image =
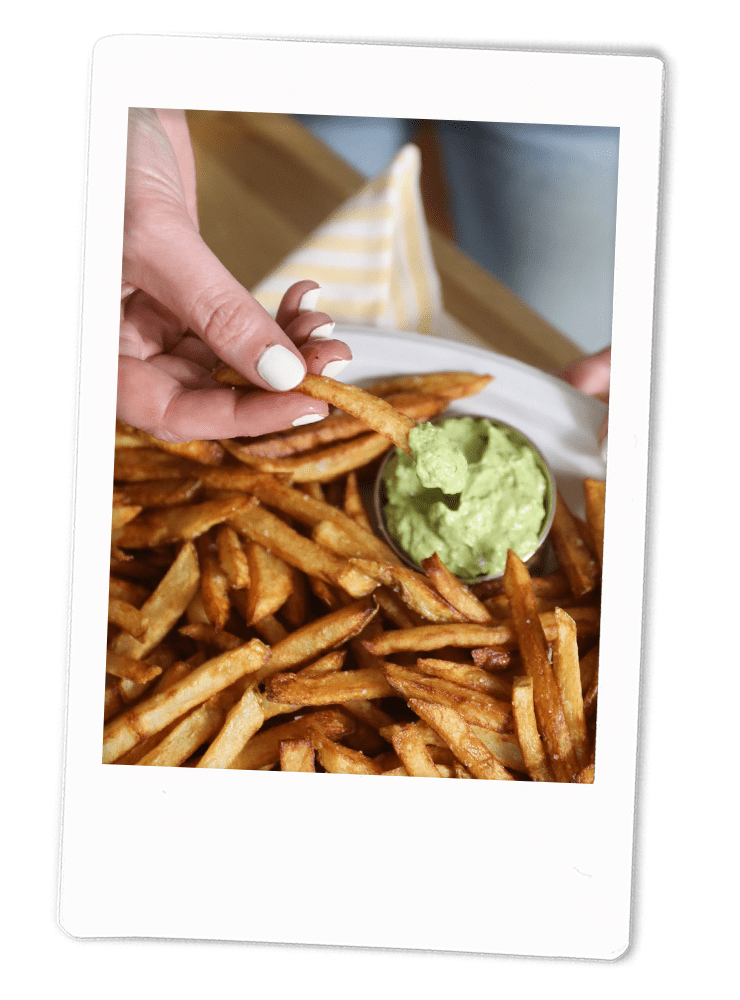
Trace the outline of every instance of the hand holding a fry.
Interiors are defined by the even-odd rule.
[[[330,338],[333,325],[328,315],[315,311],[319,285],[311,281],[300,281],[287,290],[274,320],[225,269],[198,234],[194,160],[184,112],[131,109],[129,123],[123,251],[118,390],[118,418],[167,441],[256,436],[325,417],[329,411],[326,403],[291,391],[307,373],[334,375],[352,359],[348,346]],[[256,390],[238,394],[212,380],[210,372],[220,361],[236,368]]]

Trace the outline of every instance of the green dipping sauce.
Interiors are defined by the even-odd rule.
[[[417,563],[436,552],[444,564],[463,581],[503,573],[509,547],[525,561],[535,552],[546,516],[548,480],[537,453],[513,431],[480,417],[449,418],[436,425],[420,424],[410,432],[410,445],[415,459],[398,450],[389,463],[383,479],[387,498],[384,512],[387,528],[399,546]],[[460,493],[459,504],[451,503],[448,495]],[[464,457],[465,469],[461,465],[458,456]]]

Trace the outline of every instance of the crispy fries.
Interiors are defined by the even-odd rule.
[[[337,408],[325,420],[258,439],[169,445],[121,423],[116,426],[103,745],[103,761],[110,764],[478,780],[593,782],[598,678],[599,603],[605,484],[585,480],[586,522],[580,522],[559,498],[552,539],[559,567],[548,575],[534,578],[511,552],[504,580],[464,585],[435,554],[422,562],[422,572],[408,568],[375,532],[364,503],[376,459],[394,444],[407,450],[409,428],[489,384],[492,376],[450,372],[385,379],[366,390],[312,375],[298,389]],[[224,368],[216,376],[229,384]]]

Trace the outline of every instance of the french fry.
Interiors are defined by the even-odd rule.
[[[114,470],[114,479],[118,482],[141,482],[156,480],[193,477],[202,468],[198,464],[182,457],[166,453],[157,448],[118,448],[115,453]]]
[[[371,535],[373,530],[372,524],[365,508],[359,488],[356,472],[353,470],[347,474],[345,481],[344,508],[345,513],[354,520]]]
[[[280,771],[307,772],[315,772],[315,750],[310,740],[300,740],[285,740],[280,743]]]
[[[145,614],[135,607],[125,601],[114,598],[109,598],[108,605],[108,621],[118,626],[125,633],[137,639],[141,640],[146,633],[148,622]]]
[[[190,542],[183,544],[177,557],[164,577],[140,610],[148,623],[146,631],[141,640],[122,633],[111,645],[113,652],[136,659],[143,659],[167,634],[183,613],[197,591],[199,583],[199,570],[197,557],[194,545]]]
[[[201,572],[200,589],[200,594],[204,610],[209,622],[218,631],[224,628],[228,619],[231,609],[229,594],[228,580],[219,563],[214,542],[209,533],[199,537],[196,544]]]
[[[584,712],[581,677],[575,624],[566,612],[559,608],[555,612],[557,624],[557,632],[552,648],[552,664],[573,746],[577,765],[580,770],[588,763],[588,740]]]
[[[567,578],[574,596],[579,597],[594,591],[598,580],[598,564],[593,555],[588,551],[574,518],[558,491],[555,510],[550,537],[559,562]]]
[[[333,773],[347,774],[376,775],[381,773],[379,768],[372,759],[359,751],[351,749],[333,741],[327,737],[316,728],[309,728],[309,737],[316,751],[319,761],[326,771]]]
[[[119,655],[108,649],[106,656],[106,672],[118,678],[123,678],[145,685],[159,676],[162,672],[162,667],[148,664],[130,657]]]
[[[211,500],[195,505],[164,508],[139,517],[134,521],[129,523],[122,529],[118,538],[118,543],[122,549],[140,549],[185,540],[193,540],[221,522],[232,516],[247,505],[248,501],[246,497],[235,497],[224,500]]]
[[[410,699],[409,706],[416,714],[436,730],[458,759],[476,778],[491,780],[513,780],[512,776],[472,731],[458,711],[448,706]]]
[[[511,722],[510,705],[480,692],[465,688],[442,678],[426,676],[387,661],[383,668],[390,685],[401,693],[407,702],[414,700],[422,700],[454,708],[468,721],[483,727],[500,731],[506,728]]]
[[[490,613],[486,607],[465,584],[460,581],[444,564],[436,552],[420,562],[426,574],[440,595],[468,621],[484,624],[493,623]]]
[[[203,642],[216,647],[222,651],[235,649],[243,644],[243,639],[229,632],[215,629],[212,625],[196,622],[178,628],[179,633],[200,642]]]
[[[584,481],[585,505],[586,520],[593,538],[595,553],[601,567],[603,559],[604,520],[605,512],[605,482],[587,477]]]
[[[109,597],[123,601],[137,608],[141,606],[151,593],[150,589],[138,584],[133,581],[111,576],[109,580]]]
[[[193,710],[181,721],[150,751],[137,762],[139,766],[166,766],[173,767],[180,766],[221,728],[225,714],[224,695],[215,695]]]
[[[508,680],[472,665],[462,664],[439,658],[429,658],[419,657],[416,662],[416,669],[425,674],[444,678],[462,686],[471,688],[493,696],[501,700],[507,700],[511,698],[512,685]]]
[[[348,442],[322,448],[290,457],[269,459],[247,457],[240,453],[236,457],[247,465],[263,473],[273,473],[284,474],[296,483],[316,482],[327,483],[350,471],[363,467],[386,452],[392,444],[384,436],[376,433],[367,433]]]
[[[230,525],[247,538],[260,544],[284,561],[308,574],[345,589],[353,597],[365,596],[375,589],[375,582],[357,569],[338,559],[326,550],[298,533],[278,517],[262,506],[255,498],[229,520]]]
[[[512,696],[512,706],[515,728],[527,772],[534,781],[554,781],[554,776],[538,731],[534,706],[532,676],[515,678]]]
[[[105,727],[103,743],[103,763],[111,763],[141,740],[159,731],[172,721],[221,691],[246,674],[256,672],[265,661],[268,650],[259,640],[254,639],[239,649],[221,654],[205,663],[169,688],[144,700],[114,719]]]
[[[359,558],[351,558],[351,563],[368,576],[392,590],[400,596],[405,604],[427,621],[438,623],[461,622],[466,620],[463,614],[444,600],[422,575],[404,566]]]
[[[393,727],[392,739],[393,747],[404,766],[408,775],[418,777],[429,777],[438,778],[442,776],[427,747],[420,735],[414,723]]]
[[[303,674],[283,673],[273,677],[266,683],[266,693],[268,700],[308,706],[339,704],[347,700],[383,698],[393,696],[394,691],[380,670],[368,669],[333,672],[319,676],[307,676]]]
[[[222,523],[216,527],[216,545],[219,562],[230,586],[234,589],[245,588],[249,586],[249,576],[248,561],[238,534],[230,525]]]
[[[285,603],[293,589],[293,576],[287,563],[255,541],[249,541],[246,546],[246,552],[249,570],[250,585],[246,593],[245,622],[248,626],[269,615],[274,615]]]
[[[450,400],[462,398],[478,393],[493,380],[493,376],[467,372],[436,372],[422,375],[408,375],[376,380],[369,390],[374,394],[386,397],[392,393],[413,391],[428,394],[443,396]]]
[[[228,768],[232,762],[254,734],[258,731],[264,721],[264,714],[259,695],[250,687],[229,711],[222,726],[197,765],[202,768]]]
[[[199,478],[179,479],[168,479],[128,483],[118,487],[118,495],[122,503],[137,505],[143,508],[169,506],[178,506],[189,503],[195,499],[202,486],[202,482]]]
[[[339,649],[325,654],[318,659],[300,668],[300,672],[303,677],[318,677],[333,673],[342,669],[347,653],[347,649]]]
[[[536,718],[557,781],[571,781],[577,769],[573,747],[559,692],[549,660],[547,640],[535,607],[535,597],[531,587],[529,574],[523,562],[513,551],[509,549],[504,579],[504,583],[511,610],[522,659],[527,675],[533,678],[533,695]]]
[[[338,740],[352,732],[355,726],[351,716],[336,709],[326,709],[262,730],[251,738],[231,763],[230,769],[256,770],[275,764],[279,759],[281,742],[290,739],[308,739],[311,732],[320,731],[327,739]]]
[[[487,671],[496,670],[500,670],[508,668],[512,662],[512,654],[507,651],[503,651],[492,648],[473,648],[471,651],[473,661],[476,666]]]
[[[122,528],[137,516],[143,508],[140,506],[126,506],[119,504],[114,504],[112,508],[112,517],[111,521],[112,537],[116,540]]]
[[[408,439],[409,432],[415,424],[414,420],[401,413],[381,397],[375,396],[356,386],[339,382],[328,377],[308,373],[296,390],[315,399],[323,400],[338,408],[359,418],[368,426],[385,437],[402,450],[410,454]]]

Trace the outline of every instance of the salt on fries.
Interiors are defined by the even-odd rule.
[[[578,520],[559,496],[551,537],[559,568],[537,577],[510,551],[503,580],[464,585],[434,554],[417,570],[408,569],[373,531],[360,489],[380,456],[394,444],[407,451],[409,429],[490,383],[490,376],[461,371],[381,379],[369,391],[310,374],[298,389],[337,408],[324,421],[253,440],[167,444],[121,423],[116,429],[103,750],[104,763],[469,779],[593,782],[598,670],[599,606],[604,514],[604,483],[584,481],[586,521]],[[245,384],[236,373],[223,369],[215,375],[223,384]]]

